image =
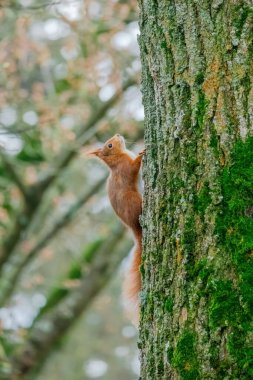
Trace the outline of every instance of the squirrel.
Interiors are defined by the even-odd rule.
[[[89,152],[89,154],[94,155],[106,163],[110,170],[110,175],[108,179],[107,186],[108,193],[111,204],[116,214],[120,219],[132,232],[134,236],[135,244],[133,259],[130,268],[126,274],[123,286],[123,298],[127,301],[132,318],[134,323],[137,324],[139,315],[139,302],[138,298],[141,287],[141,278],[140,269],[142,249],[142,228],[140,224],[139,218],[142,213],[142,197],[138,189],[138,176],[142,160],[145,150],[143,150],[136,156],[131,152],[126,149],[125,140],[120,134],[116,134],[111,139],[107,140],[102,148]]]

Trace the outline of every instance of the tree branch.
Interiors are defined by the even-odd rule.
[[[13,359],[13,372],[18,375],[24,380],[32,373],[34,373],[41,365],[55,345],[75,322],[82,313],[88,307],[90,303],[108,281],[130,248],[130,241],[119,244],[124,234],[124,229],[121,225],[117,230],[105,243],[97,252],[94,262],[85,274],[80,282],[79,286],[71,291],[67,297],[56,307],[37,322],[31,330],[27,341]]]
[[[21,274],[24,267],[37,255],[39,251],[43,248],[55,237],[57,233],[71,222],[79,209],[100,189],[105,182],[106,177],[102,177],[88,192],[86,191],[80,197],[66,212],[37,243],[30,251],[24,255],[18,254],[18,258],[15,257],[14,264],[13,268],[7,272],[7,276],[2,279],[2,284],[0,294],[0,306],[3,306],[6,300],[10,297]]]
[[[0,252],[0,272],[5,262],[6,262],[13,253],[20,239],[21,235],[25,236],[33,220],[33,216],[34,216],[45,192],[68,166],[72,160],[78,153],[78,149],[82,146],[97,132],[96,125],[106,114],[111,107],[119,100],[125,90],[137,82],[134,78],[133,78],[125,82],[120,90],[114,95],[97,110],[95,110],[87,122],[80,129],[77,139],[77,143],[67,153],[63,152],[58,159],[56,157],[56,162],[58,162],[54,171],[46,176],[42,181],[37,184],[33,190],[36,190],[36,198],[31,207],[25,207],[17,216],[15,224],[9,236],[5,240],[2,248]],[[89,136],[84,134],[89,130]],[[92,127],[95,130],[92,132]]]
[[[105,243],[105,238],[99,238],[88,244],[85,247],[85,248],[79,258],[75,259],[71,265],[70,263],[70,268],[61,280],[50,288],[46,297],[46,301],[45,305],[41,308],[33,321],[32,327],[46,312],[52,309],[64,299],[69,293],[71,289],[65,283],[72,280],[80,280],[87,266],[88,265],[92,265],[97,252],[101,245]],[[110,230],[107,235],[110,235],[115,232]]]
[[[51,2],[46,2],[42,4],[38,5],[27,6],[27,7],[21,5],[8,3],[4,4],[0,4],[0,8],[9,8],[15,10],[21,11],[32,10],[38,10],[57,5],[61,5],[62,3],[62,1],[55,1]],[[72,0],[67,3],[70,4],[78,2],[78,0]]]
[[[26,202],[29,202],[30,199],[28,190],[19,176],[13,164],[9,159],[4,153],[2,149],[0,149],[0,154],[3,163],[6,168],[9,175],[12,179],[13,181],[19,189],[23,196]]]
[[[33,130],[37,127],[35,126],[30,126],[22,128],[16,128],[18,129],[12,128],[6,128],[1,125],[3,130],[1,132],[0,130],[0,135],[7,134],[20,134],[28,131]]]
[[[100,120],[105,116],[110,108],[116,104],[124,92],[130,87],[136,83],[136,78],[131,78],[123,84],[122,88],[115,93],[109,100],[100,106],[100,108],[93,113],[87,122],[87,123],[82,126],[77,134],[76,140],[72,147],[66,152],[62,152],[58,158],[55,159],[57,163],[54,172],[49,174],[43,181],[40,186],[45,190],[52,182],[58,178],[61,173],[69,164],[78,153],[80,148],[85,144],[97,133],[98,129],[97,125]]]

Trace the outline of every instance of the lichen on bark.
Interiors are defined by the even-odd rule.
[[[250,379],[253,375],[252,325],[253,305],[252,289],[253,281],[252,261],[253,243],[253,136],[253,7],[248,0],[209,1],[165,0],[140,0],[140,35],[139,40],[142,63],[142,89],[145,114],[145,136],[146,154],[143,171],[145,186],[144,196],[143,229],[143,248],[140,338],[139,344],[141,355],[141,380],[170,379]]]

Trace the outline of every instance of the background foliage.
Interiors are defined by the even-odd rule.
[[[0,263],[0,379],[25,378],[72,379],[135,379],[138,372],[138,361],[134,347],[136,332],[123,315],[119,287],[121,279],[116,270],[131,247],[131,241],[112,213],[105,191],[106,168],[94,160],[87,159],[86,152],[100,141],[104,141],[116,132],[121,132],[136,151],[141,145],[143,113],[138,85],[140,65],[136,37],[138,31],[136,1],[61,0],[51,2],[26,0],[14,1],[1,1],[0,10],[0,147],[0,236],[1,240]],[[111,285],[103,289],[112,277]],[[71,328],[81,314],[78,324]]]

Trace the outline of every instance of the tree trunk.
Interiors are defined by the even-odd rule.
[[[145,143],[147,152],[144,164],[144,179],[145,183],[143,225],[143,263],[141,267],[143,286],[141,297],[140,348],[141,352],[141,380],[182,379],[192,380],[201,379],[253,379],[252,317],[253,311],[253,141],[252,133],[253,129],[253,8],[251,0],[194,0],[139,0],[141,34],[139,39],[142,63],[142,88],[145,113]]]

